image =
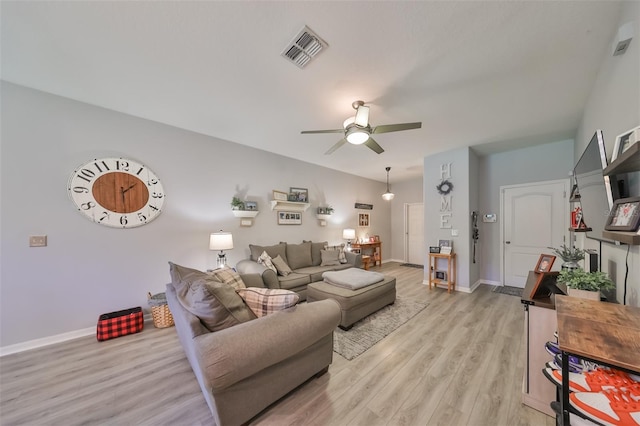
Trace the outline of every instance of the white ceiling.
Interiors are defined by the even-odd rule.
[[[604,54],[611,49],[619,18],[620,1],[434,1],[412,2],[382,1],[344,1],[110,2],[19,2],[1,1],[2,79],[59,95],[384,182],[386,166],[391,166],[391,183],[421,175],[424,156],[456,148],[478,145],[481,153],[573,138]],[[301,130],[340,128],[343,120],[354,113],[350,103],[360,98],[370,105],[372,125],[421,121],[423,129],[375,135],[385,152],[379,156],[364,146],[345,145],[330,156],[323,153],[342,137],[338,134],[300,135]],[[282,50],[306,24],[330,45],[302,71],[281,57]]]

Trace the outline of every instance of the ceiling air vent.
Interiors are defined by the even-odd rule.
[[[303,68],[318,54],[329,45],[306,26],[293,38],[293,39],[285,48],[282,53],[282,56],[299,67],[299,68]]]

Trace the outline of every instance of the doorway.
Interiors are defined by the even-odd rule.
[[[424,212],[423,203],[411,203],[405,205],[405,261],[412,264],[425,265],[426,253],[424,245]]]
[[[533,270],[541,253],[551,253],[550,247],[558,247],[566,241],[569,225],[569,203],[567,199],[569,180],[558,180],[501,187],[501,214],[502,218],[501,239],[501,258],[502,262],[501,273],[501,282],[505,285],[524,288],[529,271]],[[560,262],[556,262],[551,270],[560,270]]]

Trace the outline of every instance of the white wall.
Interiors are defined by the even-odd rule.
[[[342,228],[353,227],[361,234],[380,235],[383,242],[391,241],[391,206],[380,198],[387,185],[262,151],[3,82],[1,104],[2,110],[0,192],[1,269],[0,274],[0,347],[95,326],[99,314],[140,305],[146,308],[146,293],[162,292],[169,278],[167,261],[202,269],[214,266],[217,253],[208,250],[208,233],[222,229],[233,232],[235,248],[227,253],[231,265],[248,256],[248,243],[271,244],[283,241],[299,243],[304,239],[342,243]],[[162,180],[167,196],[164,211],[156,220],[143,227],[124,230],[104,227],[91,222],[76,212],[66,190],[67,181],[74,168],[90,159],[103,156],[129,157],[147,164]],[[277,226],[275,213],[268,209],[272,189],[287,190],[292,186],[309,188],[311,207],[304,215],[302,226]],[[253,227],[243,228],[232,214],[229,203],[234,194],[258,202],[260,211]],[[355,202],[373,203],[372,228],[357,228]],[[319,227],[314,208],[327,203],[336,209],[327,227]],[[48,235],[48,247],[28,248],[28,236]]]
[[[584,150],[596,129],[603,129],[608,156],[612,154],[615,137],[619,134],[640,124],[640,2],[624,2],[619,22],[619,26],[632,21],[634,29],[633,39],[625,55],[612,56],[610,50],[604,57],[596,82],[591,92],[577,133],[575,147],[575,157],[576,161]],[[627,305],[640,307],[640,246],[616,246],[604,243],[602,247],[602,269],[610,275],[617,284],[617,301],[623,303],[625,275],[627,268],[629,272],[627,284]],[[590,248],[599,249],[598,242],[579,236],[578,244]],[[640,196],[640,192],[629,195]],[[634,176],[637,180],[638,172]]]
[[[423,180],[421,176],[417,178],[401,182],[391,185],[391,190],[395,195],[394,199],[390,202],[391,208],[391,231],[392,239],[390,244],[385,244],[385,250],[392,249],[388,258],[402,262],[406,262],[405,243],[405,205],[413,203],[423,203]]]

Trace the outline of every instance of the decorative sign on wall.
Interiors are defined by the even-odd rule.
[[[356,203],[355,204],[355,208],[358,209],[362,209],[371,210],[373,209],[373,205],[372,204]]]
[[[441,197],[440,216],[440,229],[448,229],[452,228],[450,221],[452,213],[452,197],[451,193],[454,186],[450,181],[451,177],[451,163],[440,164],[440,174],[441,182],[436,187],[437,190]]]

